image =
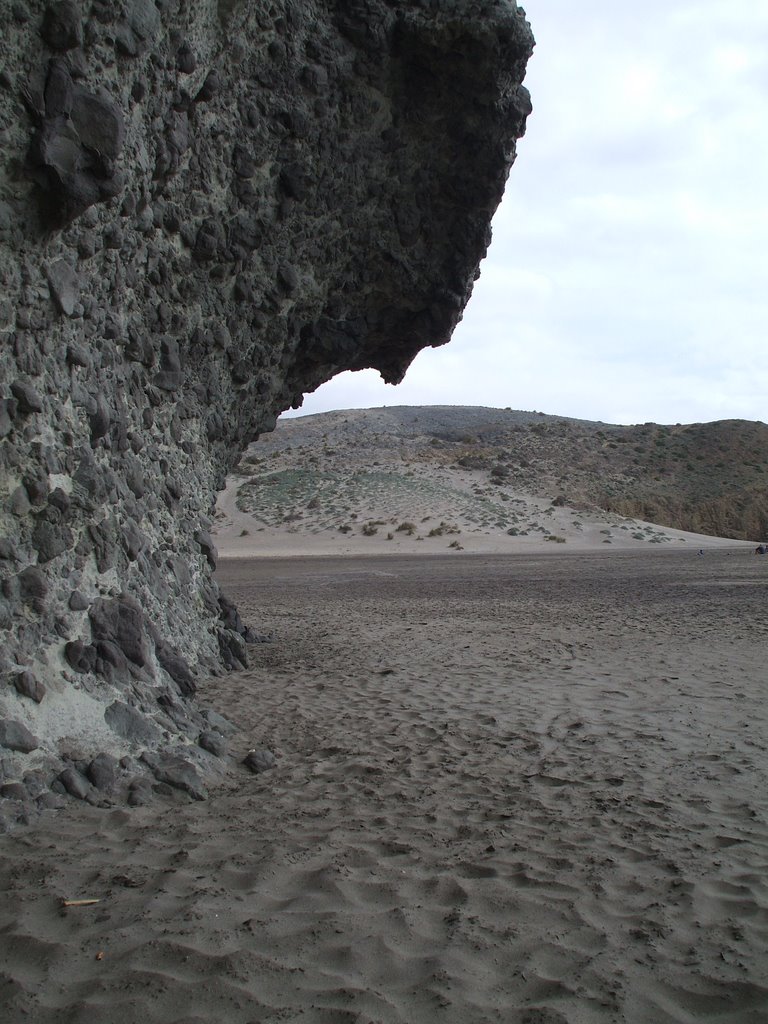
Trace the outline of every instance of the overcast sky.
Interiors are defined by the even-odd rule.
[[[530,0],[524,5],[538,43],[526,77],[534,108],[494,224],[494,239],[463,320],[448,345],[420,353],[399,387],[385,386],[375,371],[342,374],[306,398],[301,413],[385,405],[457,404],[509,407],[616,423],[709,421],[723,418],[768,419],[768,4],[757,0],[683,0],[655,4],[602,0]]]

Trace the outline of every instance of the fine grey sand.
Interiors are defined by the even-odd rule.
[[[708,551],[674,550],[467,556],[266,559],[223,562],[219,578],[251,626],[275,639],[252,648],[252,668],[205,684],[200,698],[239,726],[234,753],[265,745],[277,755],[277,766],[257,777],[237,767],[205,802],[110,810],[79,809],[1,838],[0,1019],[45,1024],[228,1022],[526,1024],[658,1024],[707,1021],[752,1024],[768,1021],[768,754],[766,697],[768,562],[741,548]],[[59,897],[100,899],[96,905],[61,910]]]

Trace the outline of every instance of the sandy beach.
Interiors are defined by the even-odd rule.
[[[251,647],[251,669],[205,683],[200,700],[235,723],[232,769],[204,802],[165,802],[139,809],[77,807],[1,838],[0,1015],[4,1021],[175,1024],[227,1022],[526,1024],[755,1024],[768,1020],[768,741],[766,701],[768,563],[745,548],[725,546],[698,556],[692,548],[466,555],[226,560],[219,579],[251,627],[273,639]],[[254,776],[237,763],[249,749],[263,747],[276,756],[274,768]],[[99,899],[92,905],[61,908],[60,899]]]

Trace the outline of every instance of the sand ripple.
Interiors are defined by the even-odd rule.
[[[204,699],[241,725],[241,754],[256,742],[276,752],[278,767],[257,777],[239,773],[205,804],[80,814],[3,840],[5,901],[0,912],[0,1012],[10,1022],[241,1022],[519,1024],[694,1024],[754,1024],[768,1020],[768,856],[765,666],[768,642],[765,577],[744,588],[755,562],[662,555],[645,558],[390,562],[388,576],[370,575],[361,563],[351,576],[332,562],[262,568],[232,563],[228,587],[255,626],[275,628],[277,642],[255,649],[253,669],[209,684]],[[100,896],[99,907],[60,911],[55,897]]]

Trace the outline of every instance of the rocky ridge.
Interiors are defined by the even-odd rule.
[[[195,678],[245,663],[247,636],[234,608],[222,598],[212,576],[217,554],[210,534],[215,493],[247,444],[273,427],[278,413],[342,369],[372,367],[397,382],[421,347],[446,343],[468,299],[530,105],[522,80],[533,42],[523,11],[509,0],[325,0],[222,0],[206,2],[0,0],[5,41],[0,70],[0,275],[2,502],[0,529],[0,772],[10,817],[24,817],[67,794],[98,802],[118,793],[140,803],[155,786],[198,797],[226,745],[227,723],[207,717],[194,704]]]

